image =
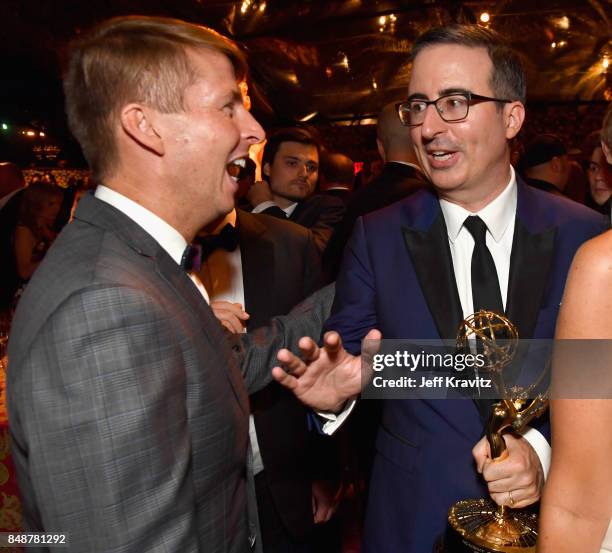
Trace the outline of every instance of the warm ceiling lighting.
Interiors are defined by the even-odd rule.
[[[300,119],[298,120],[301,122],[306,122],[314,118],[318,113],[317,110],[306,115]]]
[[[397,18],[395,15],[396,14],[390,14],[390,16],[389,17],[392,22],[395,22]]]
[[[376,90],[378,89],[378,85],[375,78],[372,78],[372,87],[375,91]]]
[[[609,67],[610,61],[608,56],[607,55],[603,57],[602,63],[602,67],[606,72]]]
[[[479,18],[482,23],[488,23],[490,20],[490,15],[488,12],[484,12],[480,14],[480,18]]]
[[[557,45],[557,43],[556,42],[552,42],[551,44],[551,48],[556,49]]]
[[[26,135],[31,137],[35,136],[36,133],[35,132],[30,130],[26,132]]]
[[[385,25],[386,23],[386,16],[381,16],[379,19],[379,24],[381,25]]]
[[[45,133],[41,131],[39,133],[40,138],[41,137],[45,137]]]
[[[562,17],[554,18],[552,19],[552,23],[558,28],[564,30],[568,30],[570,26],[570,21],[568,17],[566,16],[560,16]]]
[[[259,10],[260,12],[264,12],[266,8],[266,2],[264,2],[259,5]]]

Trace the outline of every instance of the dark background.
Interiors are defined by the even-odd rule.
[[[606,101],[612,99],[612,68],[605,70],[602,63],[606,54],[612,58],[612,45],[609,20],[612,13],[612,0],[506,1],[461,1],[305,0],[297,1],[155,0],[1,0],[0,11],[3,38],[0,113],[0,158],[25,165],[52,165],[63,158],[71,165],[83,164],[78,146],[71,138],[65,124],[61,86],[61,67],[69,41],[97,22],[113,15],[132,14],[167,15],[210,26],[242,43],[251,66],[251,90],[256,115],[266,127],[304,120],[324,130],[324,137],[330,146],[343,149],[359,160],[374,156],[372,117],[387,102],[404,98],[410,73],[409,52],[415,37],[431,26],[453,22],[476,22],[483,10],[491,14],[490,26],[506,35],[523,56],[528,76],[528,114],[526,134],[542,130],[559,131],[572,147],[580,148],[585,137],[601,120]],[[34,137],[21,133],[34,130]]]

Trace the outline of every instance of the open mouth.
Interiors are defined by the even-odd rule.
[[[429,154],[437,161],[447,161],[451,157],[453,152],[441,151],[433,151]]]
[[[237,158],[231,161],[226,165],[226,169],[231,178],[237,181],[246,176],[246,165],[247,165],[245,156],[240,158]]]

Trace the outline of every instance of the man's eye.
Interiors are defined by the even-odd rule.
[[[318,168],[317,166],[312,164],[308,164],[307,167],[308,172],[312,173],[316,172]]]
[[[287,160],[286,163],[289,167],[294,167],[296,166],[296,162],[292,160]]]
[[[465,99],[461,97],[450,97],[452,98],[447,98],[445,102],[446,106],[450,109],[457,109],[462,107],[465,103]]]
[[[410,110],[415,113],[419,113],[423,112],[426,108],[426,104],[423,102],[415,102],[410,104]]]

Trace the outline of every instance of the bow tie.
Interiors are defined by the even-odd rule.
[[[222,248],[229,252],[234,251],[238,245],[238,232],[237,228],[228,223],[224,226],[219,234],[214,234],[202,236],[196,236],[194,243],[198,244],[201,248],[201,258],[203,262],[217,249]]]

